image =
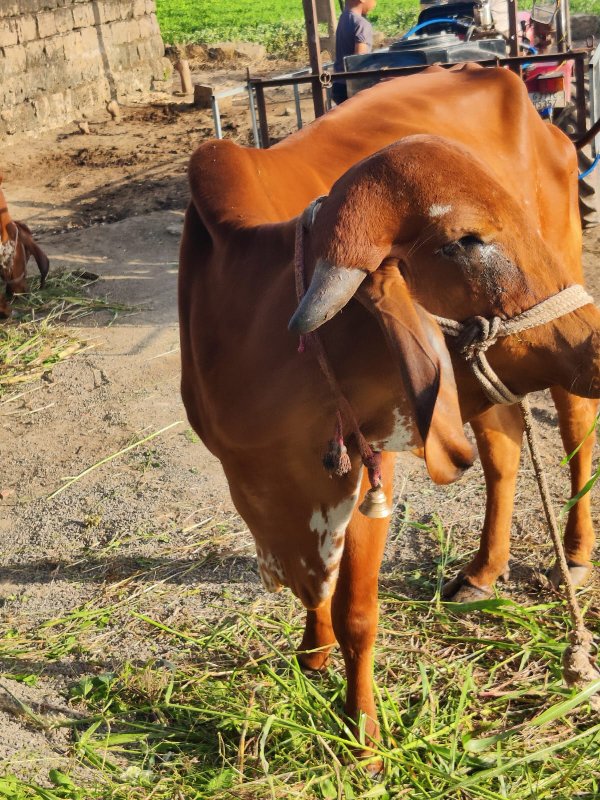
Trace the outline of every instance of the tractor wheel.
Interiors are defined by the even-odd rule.
[[[598,166],[591,173],[584,178],[580,178],[578,182],[579,186],[579,207],[582,226],[583,230],[597,226],[600,222],[600,207],[599,209],[600,188]],[[580,174],[584,172],[590,167],[593,162],[591,151],[591,147],[586,147],[578,151],[578,169]]]
[[[600,166],[592,171],[589,175],[578,181],[579,189],[579,206],[582,229],[588,229],[600,225]],[[577,131],[575,107],[568,107],[557,116],[554,123],[569,136],[573,136]],[[593,161],[591,144],[577,151],[579,175],[583,173],[591,166]]]

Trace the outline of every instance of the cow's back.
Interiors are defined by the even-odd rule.
[[[542,121],[529,100],[524,83],[506,68],[486,69],[470,64],[453,70],[433,67],[419,74],[386,81],[358,95],[270,149],[242,148],[230,142],[211,142],[199,147],[192,159],[190,172],[194,197],[202,196],[200,213],[211,223],[216,222],[215,233],[222,225],[250,225],[281,221],[297,215],[314,197],[328,192],[334,182],[352,165],[398,139],[418,133],[436,134],[465,145],[487,164],[501,184],[523,205],[524,210],[539,216],[541,229],[560,243],[567,228],[577,219],[576,159],[573,146],[559,130]],[[201,188],[218,181],[222,196],[208,198]],[[569,191],[565,193],[565,176],[569,174]]]

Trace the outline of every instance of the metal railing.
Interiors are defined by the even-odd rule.
[[[333,79],[346,81],[364,77],[389,78],[419,73],[431,65],[420,65],[405,67],[386,67],[370,70],[360,70],[338,73],[326,72],[320,76],[311,74],[294,77],[281,76],[267,79],[257,78],[248,78],[248,84],[255,91],[261,142],[263,147],[269,147],[269,133],[264,88],[298,84],[311,84],[314,90],[322,90],[323,81],[330,84]],[[485,67],[496,67],[505,66],[520,75],[523,64],[548,63],[569,60],[574,60],[576,93],[576,118],[577,136],[585,134],[587,113],[585,91],[585,64],[588,54],[586,50],[575,50],[566,53],[519,56],[510,56],[502,58],[494,57],[473,62]],[[437,65],[446,68],[454,67],[455,63]]]
[[[300,91],[301,86],[310,85],[313,92],[327,90],[327,108],[331,107],[331,83],[333,79],[346,81],[358,78],[389,78],[419,73],[431,65],[392,67],[336,73],[325,70],[321,75],[312,74],[309,67],[270,78],[254,78],[250,76],[243,85],[213,93],[211,101],[215,134],[216,138],[223,138],[219,101],[225,98],[247,94],[255,148],[266,148],[270,147],[270,139],[265,90],[271,88],[289,86],[293,89],[297,128],[301,129],[303,125]],[[586,100],[585,73],[588,54],[587,50],[574,50],[569,52],[522,56],[494,57],[475,62],[484,67],[496,67],[505,66],[520,75],[523,64],[550,63],[568,60],[574,61],[576,95],[575,99],[577,136],[584,135],[586,128],[588,111]],[[592,124],[600,115],[600,46],[594,53],[589,63],[590,94],[589,113]],[[594,143],[594,154],[596,146],[600,147],[600,133]],[[457,64],[451,63],[439,65],[448,68]],[[326,67],[333,66],[329,62]]]
[[[251,79],[249,76],[247,82],[242,85],[219,91],[213,93],[211,99],[212,112],[215,137],[219,139],[223,138],[220,103],[224,99],[246,94],[248,98],[248,103],[255,148],[268,147],[261,139],[261,133],[258,122],[257,107],[266,108],[264,94],[260,105],[257,101],[257,93],[252,81],[260,79]],[[310,66],[302,69],[276,76],[278,80],[290,81],[293,88],[294,105],[296,116],[297,129],[301,129],[303,125],[299,82],[294,82],[296,78],[300,78],[310,75]],[[330,89],[327,94],[327,108],[331,107]],[[332,66],[332,62],[323,65],[328,68]]]

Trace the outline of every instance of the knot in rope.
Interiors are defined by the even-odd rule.
[[[502,320],[498,317],[487,318],[480,316],[476,316],[464,323],[463,329],[459,334],[457,338],[457,349],[465,358],[469,362],[474,361],[480,353],[484,352],[497,341]]]
[[[488,399],[497,404],[514,404],[520,402],[523,397],[512,392],[497,375],[487,360],[485,353],[498,339],[520,333],[547,323],[578,309],[585,305],[593,303],[593,299],[581,285],[572,285],[515,316],[505,320],[496,316],[488,318],[476,315],[463,323],[436,315],[432,315],[445,335],[456,339],[457,350],[466,360]]]

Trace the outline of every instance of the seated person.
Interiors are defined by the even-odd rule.
[[[336,49],[334,67],[334,72],[344,72],[344,57],[348,55],[370,53],[372,48],[373,30],[371,23],[366,19],[366,15],[375,8],[377,0],[346,0],[344,10],[339,19],[336,34]],[[333,80],[332,97],[334,101],[338,105],[348,98],[346,82]]]

